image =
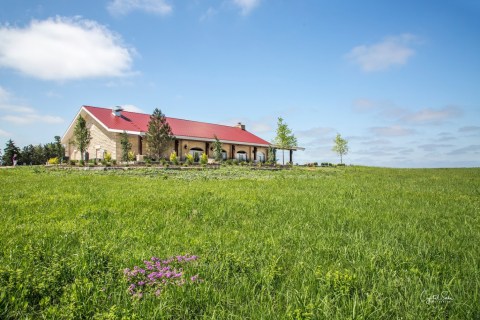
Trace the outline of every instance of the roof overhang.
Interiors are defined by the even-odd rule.
[[[296,146],[290,147],[282,147],[278,145],[272,145],[274,144],[270,145],[274,148],[282,150],[288,150],[299,151],[303,151],[306,149],[303,147]]]

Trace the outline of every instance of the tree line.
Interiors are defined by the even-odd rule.
[[[21,149],[17,147],[12,139],[8,140],[2,156],[1,157],[3,165],[9,166],[13,165],[13,159],[15,154],[18,164],[33,165],[45,164],[50,159],[57,158],[60,163],[64,160],[65,149],[61,143],[60,136],[55,136],[54,141],[43,145],[41,144],[35,145],[29,144]]]

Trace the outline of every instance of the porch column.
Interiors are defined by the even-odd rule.
[[[254,147],[253,150],[253,160],[256,161],[257,159],[257,147]]]
[[[235,145],[231,145],[231,159],[235,159]]]
[[[205,142],[205,152],[208,158],[209,154],[209,142]]]
[[[289,151],[290,164],[291,162],[293,165],[293,159],[292,161],[293,157],[293,151],[291,148]]]
[[[143,145],[142,147],[143,140],[142,136],[139,135],[138,138],[138,153],[139,155],[143,155]]]
[[[178,157],[179,155],[179,140],[177,139],[175,139],[175,145],[174,149],[177,155]]]

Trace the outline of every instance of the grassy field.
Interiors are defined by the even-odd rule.
[[[389,169],[361,167],[302,169],[268,172],[229,167],[217,170],[186,172],[149,169],[120,172],[97,172],[20,168],[0,170],[0,319],[6,319],[262,319],[480,319],[480,169]],[[148,267],[153,262],[168,266],[174,275],[152,275]]]

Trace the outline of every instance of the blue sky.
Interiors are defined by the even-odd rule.
[[[269,141],[274,138],[277,118],[282,117],[306,149],[295,153],[294,162],[339,162],[338,158],[331,150],[337,132],[349,141],[350,153],[343,159],[349,164],[401,167],[447,167],[480,166],[480,3],[474,0],[414,1],[230,0],[164,0],[50,1],[2,0],[0,14],[0,148],[11,138],[20,146],[51,142],[54,136],[63,134],[82,105],[110,107],[122,105],[131,110],[150,113],[158,106],[167,116],[233,125],[240,121],[251,131]]]

